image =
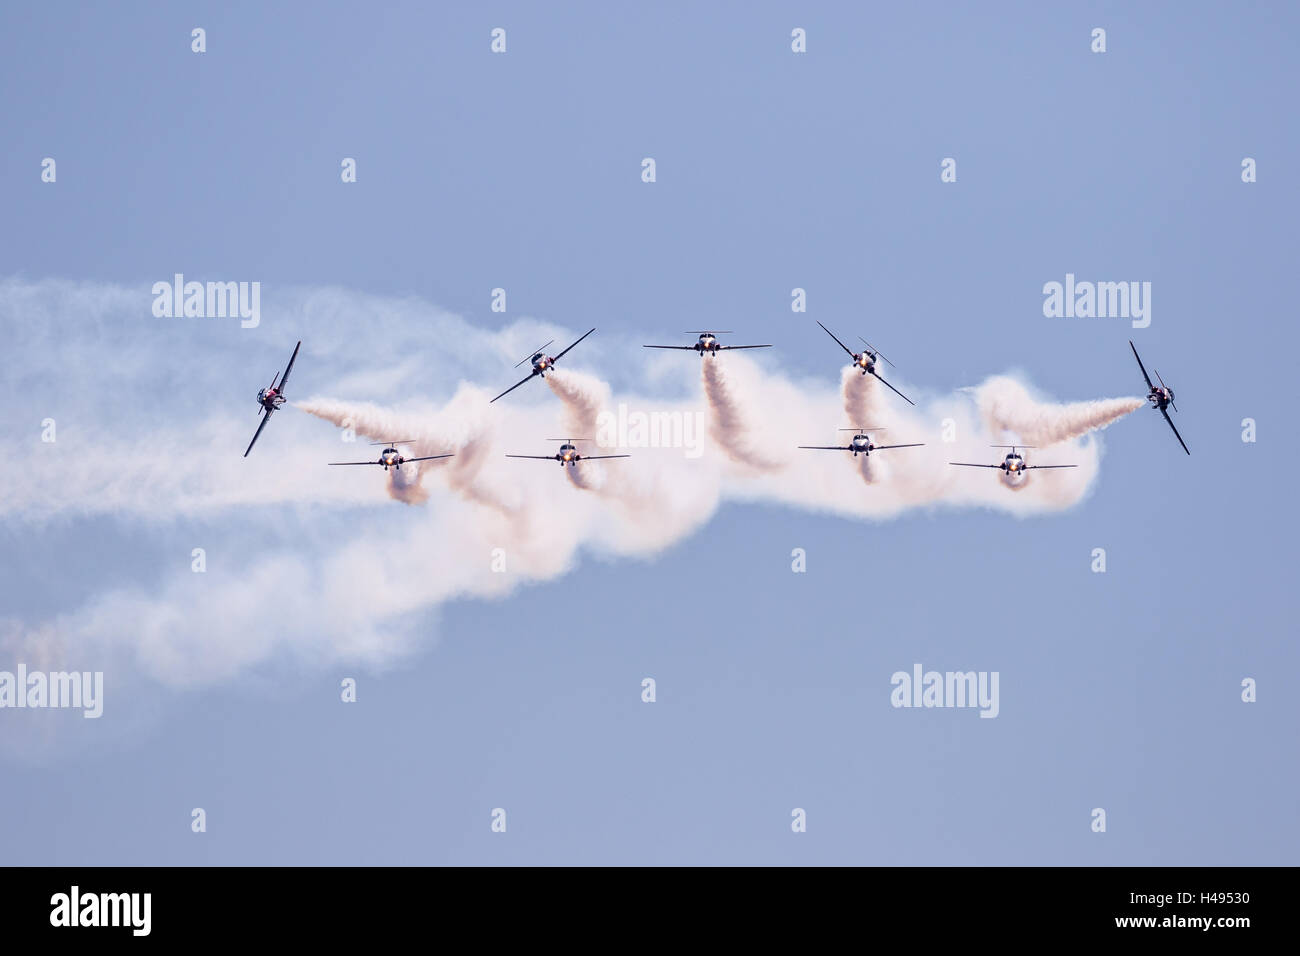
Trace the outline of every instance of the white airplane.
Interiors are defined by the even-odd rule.
[[[631,456],[626,454],[614,455],[583,455],[578,452],[574,444],[577,441],[588,441],[591,439],[546,439],[552,441],[563,441],[558,454],[546,456],[536,455],[519,455],[509,454],[505,457],[538,460],[553,460],[558,462],[563,466],[567,464],[573,467],[580,461],[616,458],[626,458]]]
[[[385,446],[379,458],[374,461],[328,463],[332,466],[347,465],[381,465],[386,472],[390,467],[399,470],[402,464],[412,462],[445,458],[454,456],[454,454],[448,454],[410,458],[405,457],[396,449],[396,445],[405,443],[409,444],[415,440],[374,442],[370,445],[381,445]]]
[[[873,444],[867,432],[868,428],[844,428],[839,431],[851,431],[855,433],[849,445],[845,446],[797,446],[803,449],[826,450],[847,450],[852,452],[855,458],[859,455],[869,456],[870,452],[884,449],[908,447],[920,447],[926,443],[912,443],[880,446]],[[882,431],[886,429],[871,426],[869,430]]]
[[[855,353],[834,335],[828,328],[818,321],[820,326],[850,355],[853,365],[861,370],[862,374],[871,374],[909,403],[915,405],[910,399],[881,377],[875,370],[877,359],[882,359],[893,368],[893,363],[867,343],[865,339],[861,339],[866,347],[862,353]]]
[[[723,345],[718,342],[717,336],[723,334],[733,334],[727,331],[712,332],[708,331],[700,331],[698,332],[686,332],[682,334],[698,334],[699,338],[695,344],[686,346],[676,345],[642,345],[646,348],[684,350],[693,350],[698,352],[702,359],[706,354],[716,357],[717,352],[724,350],[749,349],[772,347],[770,345]]]
[[[282,377],[279,373],[273,376],[272,384],[258,391],[257,400],[263,416],[253,438],[243,457],[247,457],[273,413],[285,404],[284,388],[301,345],[299,340]],[[278,379],[280,385],[275,385]]]
[[[537,376],[544,378],[547,371],[551,370],[555,363],[565,354],[594,331],[594,327],[568,347],[553,357],[546,355],[543,350],[554,342],[552,340],[541,347],[535,353],[516,364],[515,368],[531,360],[532,368],[529,376],[509,388],[491,400],[490,403],[495,401]]]
[[[1021,455],[1016,452],[1018,448],[1031,448],[1035,446],[1022,446],[990,445],[994,448],[1007,448],[1011,449],[1001,464],[980,464],[953,462],[948,464],[969,467],[977,467],[1001,469],[1009,477],[1021,476],[1026,470],[1037,469],[1071,468],[1078,466],[1074,464],[1056,465],[1027,465]]]
[[[1163,415],[1186,453],[1190,456],[1190,452],[1169,415],[1168,409],[1172,407],[1177,412],[1172,388],[1166,386],[1158,372],[1152,368],[1161,384],[1158,388],[1151,381],[1131,339],[1130,344],[1149,389],[1147,398],[1151,405]]]

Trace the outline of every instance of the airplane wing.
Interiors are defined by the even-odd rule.
[[[771,347],[771,345],[747,345],[743,346],[737,345],[723,345],[718,346],[719,350],[748,349]]]
[[[300,340],[295,347],[295,349],[280,381],[279,390],[280,394],[284,394],[284,389],[297,356],[301,344]]]
[[[1067,468],[1078,467],[1074,464],[1064,464],[1060,465],[1028,465],[1022,466],[1022,470],[1053,468]]]
[[[515,455],[507,454],[505,457],[539,460],[549,460],[551,461],[558,460],[556,455],[542,456],[520,455]]]
[[[531,378],[538,374],[535,370],[528,377],[512,386],[491,400],[490,403],[494,402],[505,395],[522,385],[531,380]]]
[[[557,362],[560,358],[593,332],[596,331],[594,327],[565,349],[552,358],[552,362]]]
[[[1000,469],[1003,466],[999,465],[966,463],[954,462],[949,462],[950,465],[956,465],[970,467],[979,467]]]
[[[852,450],[851,446],[797,446],[802,449],[825,450]]]
[[[327,463],[332,466],[343,465],[377,465],[381,463],[377,461],[366,461],[362,462],[347,462]]]
[[[247,457],[256,442],[272,413],[271,410],[266,410],[261,422],[258,427],[253,438],[245,452],[243,457]]]
[[[851,357],[855,354],[828,329],[818,320],[818,324],[826,331]]]
[[[915,405],[916,404],[906,397],[906,396],[876,373],[872,372],[873,376],[875,377],[905,400],[909,402],[909,404]]]
[[[1130,345],[1144,377],[1149,389],[1154,388],[1150,378],[1146,371],[1144,366],[1139,357],[1135,347],[1130,339]]]
[[[632,457],[627,454],[622,454],[620,455],[587,456],[585,455],[581,456],[579,460],[583,461],[590,460]]]
[[[646,348],[668,349],[685,350],[695,350],[695,346],[679,346],[657,345],[642,345]]]
[[[432,456],[428,456],[413,458],[406,458],[403,463],[409,462],[440,459],[454,456],[454,453]]]
[[[910,443],[908,444],[900,444],[884,446],[874,446],[872,449],[873,451],[892,448],[913,447],[921,447],[926,443]]]
[[[1170,426],[1186,453],[1190,456],[1190,452],[1182,438],[1168,413],[1166,409],[1160,409],[1161,412]]]

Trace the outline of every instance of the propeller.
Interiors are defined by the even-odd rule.
[[[873,354],[884,360],[890,367],[895,367],[892,362],[877,349],[868,342],[863,337],[859,336],[859,338]]]
[[[533,356],[542,352],[546,348],[554,342],[554,338],[537,349],[532,351],[522,360],[513,367],[518,368],[526,362],[530,361]]]
[[[1168,393],[1170,406],[1177,412],[1177,408],[1174,402],[1174,394],[1172,389],[1171,389],[1164,383],[1157,370],[1153,368],[1153,373],[1157,375],[1157,378],[1160,382],[1162,387]]]

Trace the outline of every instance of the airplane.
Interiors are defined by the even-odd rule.
[[[1021,475],[1026,471],[1032,469],[1049,469],[1078,467],[1074,464],[1056,465],[1026,465],[1021,455],[1017,453],[1017,448],[1032,448],[1036,446],[1022,446],[990,445],[994,448],[1007,448],[1011,449],[1001,464],[980,464],[953,462],[949,462],[950,465],[1002,469],[1008,478]]]
[[[880,446],[874,445],[866,432],[868,428],[843,428],[839,431],[851,431],[855,433],[849,445],[845,446],[797,446],[803,449],[826,450],[848,450],[852,452],[855,458],[860,454],[867,456],[873,451],[892,448],[913,447],[920,447],[926,443],[914,443]],[[870,427],[868,430],[881,431],[886,429]]]
[[[528,358],[520,361],[515,367],[516,368],[531,360],[532,368],[529,376],[509,388],[491,400],[490,404],[537,376],[545,377],[546,372],[550,370],[560,358],[595,330],[594,327],[568,347],[553,357],[547,356],[543,350],[553,343],[554,339],[544,345]]]
[[[768,345],[723,345],[718,342],[717,336],[723,334],[733,334],[727,331],[712,332],[708,331],[699,331],[697,332],[686,332],[682,334],[698,334],[699,338],[696,344],[687,346],[673,345],[643,345],[647,348],[685,350],[693,350],[698,352],[701,358],[708,354],[715,357],[720,350],[749,349],[772,347]]]
[[[277,373],[269,386],[260,390],[257,396],[257,401],[263,416],[253,438],[243,456],[247,457],[252,448],[272,414],[285,403],[284,389],[301,344],[300,340],[296,346],[282,377]],[[279,386],[275,385],[279,379]]]
[[[509,454],[505,457],[541,460],[553,460],[559,462],[562,467],[566,464],[573,466],[580,461],[615,458],[626,458],[631,456],[626,454],[593,456],[580,454],[573,443],[577,441],[587,441],[591,439],[561,439],[551,438],[547,441],[562,441],[559,453],[549,456],[527,455],[515,455]]]
[[[1190,452],[1174,424],[1167,410],[1170,406],[1177,411],[1174,401],[1174,391],[1167,386],[1153,367],[1153,371],[1160,382],[1160,387],[1156,387],[1148,376],[1134,345],[1130,339],[1130,344],[1149,389],[1148,400],[1155,409],[1159,410],[1170,426],[1186,453],[1190,456]]]
[[[394,446],[405,443],[409,444],[415,440],[403,440],[399,441],[393,441],[371,442],[371,446],[386,445],[377,461],[327,463],[332,466],[345,465],[382,465],[385,472],[391,467],[399,470],[402,464],[412,462],[453,457],[453,453],[440,455],[411,458],[404,457]]]
[[[871,374],[911,404],[916,405],[897,389],[885,380],[875,371],[876,359],[882,359],[893,368],[892,363],[863,339],[866,349],[861,353],[855,353],[834,335],[828,328],[818,321],[819,325],[851,356],[853,365],[861,369],[862,374]]]

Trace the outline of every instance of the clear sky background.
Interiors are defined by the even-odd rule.
[[[582,4],[130,4],[108,7],[8,5],[0,18],[3,381],[0,670],[112,594],[181,596],[193,546],[206,547],[210,569],[193,588],[248,580],[251,608],[230,607],[241,639],[293,645],[207,680],[159,681],[144,667],[108,671],[104,718],[0,711],[0,862],[27,864],[1293,864],[1298,863],[1295,536],[1294,321],[1297,8],[1291,4]],[[1061,402],[1144,392],[1127,340],[1175,386],[1187,457],[1157,414],[1143,408],[1102,433],[1104,460],[1091,494],[1067,512],[1021,519],[997,510],[938,508],[875,521],[732,498],[683,540],[644,558],[584,546],[566,573],[501,595],[373,611],[408,643],[382,666],[314,653],[328,626],[299,615],[289,573],[258,589],[266,553],[282,568],[357,540],[398,547],[425,511],[387,498],[379,474],[338,476],[311,502],[295,501],[288,479],[338,451],[332,427],[291,408],[276,415],[248,463],[238,457],[256,425],[253,395],[304,338],[291,396],[442,404],[463,381],[504,388],[540,324],[564,338],[600,328],[572,357],[616,388],[689,395],[694,356],[647,357],[638,345],[713,326],[775,347],[753,361],[775,374],[833,389],[844,357],[812,321],[880,344],[920,394],[946,394],[1012,370]],[[86,477],[125,449],[163,474],[186,463],[216,477],[183,506],[160,491],[157,513],[82,502]],[[263,324],[152,318],[149,287],[172,276],[263,282]],[[890,674],[913,667],[1000,672],[1001,714],[891,708]],[[1043,317],[1041,287],[1065,277],[1152,282],[1152,323]],[[556,399],[536,382],[501,414],[544,413]],[[541,463],[518,481],[578,494]],[[356,599],[382,603],[383,586],[359,580]],[[359,679],[359,702],[339,702],[344,676]],[[489,53],[491,28],[507,29],[508,53]],[[56,447],[39,441],[44,417],[60,422]],[[340,183],[341,158],[357,158],[358,183]],[[958,160],[958,182],[939,183],[942,158]],[[1089,52],[1092,28],[1107,29],[1108,53]],[[489,311],[492,288],[508,290],[507,314]],[[808,314],[790,312],[793,287],[807,289]],[[508,810],[508,833],[489,832],[494,807]],[[40,182],[41,158],[57,159],[57,183]],[[1240,162],[1255,157],[1260,181],[1242,184]],[[207,810],[208,832],[190,832],[191,808]],[[790,52],[792,28],[807,30],[808,53]],[[793,807],[808,811],[808,833],[791,833]],[[807,550],[808,572],[791,573],[791,549]],[[207,29],[207,53],[190,52],[194,26]],[[658,702],[641,703],[642,678],[657,680]],[[645,156],[656,158],[658,182],[640,182]],[[1258,680],[1258,703],[1240,701],[1246,677]],[[1107,833],[1090,831],[1094,807],[1106,808]],[[1257,420],[1258,442],[1242,443],[1242,419]],[[1090,571],[1096,547],[1107,549],[1107,573]],[[177,645],[191,621],[172,610]]]

